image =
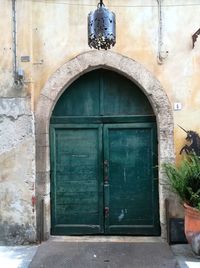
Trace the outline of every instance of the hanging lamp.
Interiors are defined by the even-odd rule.
[[[96,10],[89,13],[88,18],[88,44],[90,48],[101,49],[105,49],[105,50],[109,49],[116,44],[116,27],[115,14],[107,9],[103,3],[103,0],[101,0],[98,4]]]

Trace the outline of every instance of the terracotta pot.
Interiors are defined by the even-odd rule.
[[[185,234],[188,241],[188,243],[190,243],[191,245],[192,238],[195,235],[199,233],[200,233],[200,212],[199,210],[189,206],[190,205],[184,204],[185,212]]]

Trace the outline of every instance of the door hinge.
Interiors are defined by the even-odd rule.
[[[108,169],[109,163],[108,165],[108,160],[104,160],[104,182],[107,183],[108,183]]]
[[[104,208],[105,216],[106,217],[110,216],[109,215],[109,207],[106,207]]]

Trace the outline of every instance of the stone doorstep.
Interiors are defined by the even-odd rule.
[[[117,242],[130,243],[153,243],[164,242],[164,240],[160,237],[151,237],[133,236],[106,236],[102,235],[98,236],[91,236],[87,235],[89,236],[51,236],[50,239],[51,241],[56,242],[114,242],[119,243]]]

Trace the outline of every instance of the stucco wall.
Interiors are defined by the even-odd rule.
[[[32,112],[34,113],[39,99],[41,91],[49,77],[61,66],[79,54],[90,50],[87,44],[87,16],[90,11],[95,9],[98,1],[94,0],[16,0],[17,58],[17,66],[25,70],[25,78],[22,86],[15,84],[13,79],[12,4],[12,0],[1,0],[0,5],[0,21],[1,29],[6,29],[0,37],[0,146],[0,182],[1,186],[0,223],[7,221],[11,227],[16,225],[18,229],[24,230],[24,237],[26,237],[26,230],[35,230],[35,212],[32,205],[32,196],[34,196],[35,168],[35,141],[33,124],[34,120]],[[194,49],[192,49],[192,34],[200,28],[199,22],[200,6],[199,0],[162,0],[161,25],[159,18],[158,0],[104,0],[105,5],[115,12],[117,20],[117,42],[112,51],[116,52],[135,60],[146,67],[161,83],[170,100],[172,107],[175,102],[181,102],[182,110],[173,112],[175,129],[174,143],[177,160],[179,160],[179,152],[184,143],[185,133],[177,125],[200,132],[199,120],[200,110],[199,106],[200,96],[199,86],[200,80],[200,40],[197,39]],[[161,63],[158,59],[159,28],[161,32],[160,39],[160,55],[163,59]],[[182,215],[181,210],[177,211],[172,207],[171,212],[174,217]],[[21,62],[21,56],[30,56],[30,62]],[[26,224],[31,227],[23,229]],[[12,205],[15,212],[11,212]]]
[[[23,244],[35,240],[35,206],[34,202],[35,190],[35,149],[34,124],[33,115],[30,108],[30,100],[25,98],[2,98],[0,101],[0,242],[5,241],[8,243]]]

